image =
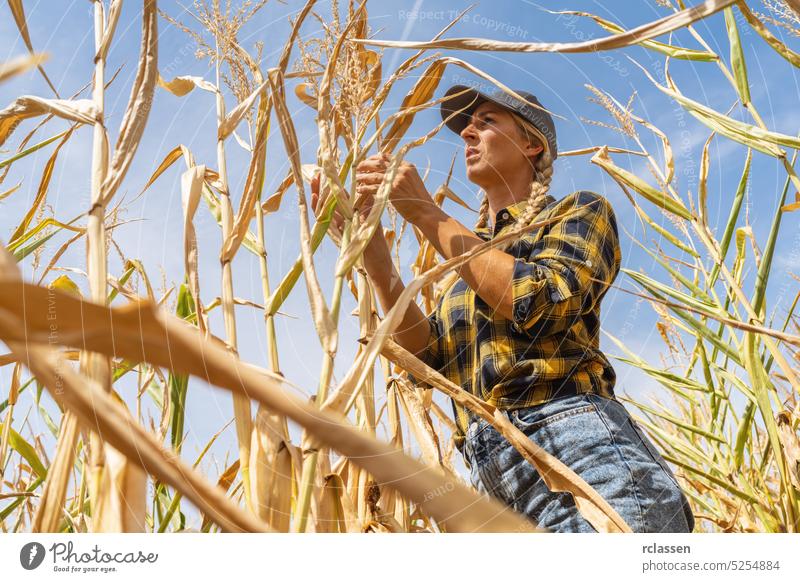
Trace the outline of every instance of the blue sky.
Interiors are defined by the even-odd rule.
[[[658,77],[664,57],[639,47],[602,54],[443,53],[465,59],[513,88],[531,91],[552,111],[565,118],[556,120],[560,151],[605,144],[634,149],[638,146],[619,132],[583,122],[582,118],[610,122],[605,110],[587,100],[586,83],[605,90],[624,104],[635,90],[634,111],[667,133],[674,148],[678,192],[696,200],[701,148],[710,131],[655,88],[629,56]],[[140,258],[157,288],[163,276],[168,287],[183,279],[180,169],[170,169],[143,195],[127,206],[126,223],[115,230],[114,239],[129,257]],[[158,89],[148,125],[135,160],[116,198],[134,199],[167,152],[179,144],[187,145],[199,162],[216,168],[214,103],[209,93],[196,91],[181,99]],[[93,17],[89,3],[75,0],[58,4],[30,0],[24,3],[34,47],[50,55],[45,68],[63,97],[68,97],[92,79]],[[451,37],[471,36],[513,41],[580,41],[606,34],[590,20],[552,15],[533,2],[510,0],[479,3],[447,34]],[[644,232],[626,195],[586,156],[557,159],[550,193],[558,199],[580,188],[596,191],[611,200],[620,226],[623,266],[669,283],[668,274],[632,241],[639,240],[651,249],[662,243],[651,229]],[[776,54],[738,17],[749,71],[753,101],[770,130],[796,135],[800,118],[797,108],[798,80],[793,68]],[[308,312],[305,284],[299,283],[276,319],[282,372],[308,396],[315,392],[323,355]],[[470,2],[435,1],[397,2],[369,0],[370,26],[378,39],[428,40]],[[613,287],[603,300],[601,325],[654,365],[674,366],[654,324],[659,320],[650,305]],[[91,130],[86,126],[78,131],[60,153],[47,200],[58,219],[67,220],[89,208]],[[123,67],[106,96],[107,120],[114,140],[130,91],[140,44],[139,2],[126,2],[109,56],[108,75]],[[432,192],[443,182],[454,154],[456,159],[451,189],[476,209],[481,192],[465,178],[461,139],[446,130],[407,157],[422,171],[430,165],[427,186]],[[711,229],[722,233],[745,158],[746,149],[717,136],[712,143],[708,201]],[[228,394],[193,380],[188,395],[186,459],[192,460],[205,442],[233,416]],[[777,161],[755,151],[748,194],[749,221],[762,250],[786,174]],[[798,286],[791,276],[800,266],[799,214],[786,214],[768,294],[768,318],[774,309],[780,327]],[[684,95],[725,112],[737,98],[716,64],[672,60],[670,71]],[[286,194],[280,213],[266,218],[270,280],[275,286],[299,254],[297,200],[293,190]],[[22,182],[20,190],[0,203],[0,238],[6,242],[32,200],[51,146],[13,166],[0,191]],[[265,68],[275,65],[289,29],[287,16],[296,12],[303,2],[269,2],[243,30],[239,41],[250,50],[256,41],[264,41]],[[208,63],[194,58],[194,44],[186,35],[159,18],[159,66],[163,76],[197,75],[214,80]],[[585,10],[629,28],[668,14],[653,1],[601,2],[574,0],[547,4],[550,10]],[[205,303],[219,295],[219,227],[202,204],[195,221],[199,243],[201,287]],[[259,365],[266,365],[266,340],[261,314],[248,307],[237,307],[241,357]],[[353,297],[345,290],[334,379],[341,380],[355,356],[358,325]],[[644,400],[664,396],[664,390],[641,373],[613,359],[618,393]],[[242,248],[234,264],[235,295],[262,302],[259,267],[255,257]],[[306,164],[315,162],[316,130],[313,111],[295,100],[290,103]],[[0,85],[0,108],[21,94],[52,95],[36,71]],[[720,13],[696,25],[696,30],[725,61],[729,62],[724,20]],[[238,208],[247,168],[246,153],[230,139],[227,148],[234,205]],[[278,134],[269,143],[266,192],[271,193],[289,168]],[[9,13],[0,19],[0,58],[7,60],[26,51]],[[320,280],[330,302],[336,246],[327,239],[315,258]],[[207,462],[203,467],[216,475],[236,448],[232,424],[212,449],[220,469]],[[422,135],[440,120],[437,109],[419,113],[406,138]],[[449,67],[436,95],[441,96],[449,85],[478,79],[466,70]],[[58,264],[85,270],[84,244],[79,242]],[[617,164],[649,179],[641,158],[613,155]],[[383,116],[396,109],[414,77],[395,86]],[[384,75],[411,53],[407,50],[384,50]],[[476,215],[448,201],[444,209],[470,227]],[[4,147],[0,159],[5,159],[32,126],[28,121]],[[702,48],[686,30],[673,34],[672,43],[690,48]],[[409,241],[400,249],[405,282],[415,252]],[[659,142],[645,128],[639,132],[646,147],[661,160]],[[179,3],[162,1],[158,5],[172,16],[190,22]],[[41,140],[66,127],[55,120],[37,134]],[[319,34],[319,24],[311,18],[301,32],[305,39]],[[58,234],[41,260],[43,266],[67,235]],[[672,226],[650,204],[641,201],[649,214],[667,228]],[[121,274],[120,257],[110,252],[109,274]],[[223,335],[221,316],[218,309],[210,317],[215,334]],[[614,286],[639,291],[629,278],[621,273]],[[35,411],[28,418],[34,432],[47,432]],[[753,256],[749,249],[745,289],[753,284]],[[600,346],[611,356],[620,351],[604,336]],[[11,367],[0,368],[3,387],[9,385]],[[667,243],[663,247],[673,258],[688,259]],[[69,273],[84,290],[87,282],[79,273]],[[33,277],[30,258],[22,266],[27,278]],[[797,43],[776,30],[776,35],[795,48]],[[321,2],[320,14],[329,15],[328,2]],[[737,107],[732,116],[750,121]],[[761,3],[751,2],[753,9],[765,11]],[[436,397],[447,412],[449,401]],[[124,397],[132,402],[134,386]],[[32,401],[23,398],[20,411]]]

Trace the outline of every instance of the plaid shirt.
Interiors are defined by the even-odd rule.
[[[506,251],[515,257],[512,286],[513,321],[495,312],[461,278],[457,278],[441,293],[436,309],[427,317],[432,329],[431,340],[421,360],[464,389],[502,410],[529,407],[559,397],[591,392],[612,398],[616,374],[607,358],[599,349],[600,301],[619,272],[621,257],[616,220],[611,204],[603,197],[590,191],[578,191],[558,201],[547,194],[547,205],[533,220],[539,222],[564,213],[558,221],[525,234]],[[525,208],[527,201],[521,201],[498,212],[494,229],[482,228],[472,231],[487,242],[503,232]],[[456,420],[455,444],[462,453],[466,429],[470,419],[468,411],[452,402]]]

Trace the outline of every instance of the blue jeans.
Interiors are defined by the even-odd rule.
[[[503,412],[512,423],[536,443],[576,472],[616,510],[634,532],[691,532],[694,527],[694,518],[687,499],[669,466],[619,401],[594,394],[584,394],[559,398],[540,405]],[[520,453],[485,420],[473,416],[468,428],[464,445],[464,456],[470,467],[470,480],[478,491],[493,496],[554,532],[595,532],[594,528],[578,512],[571,494],[550,492],[536,469],[521,457]]]

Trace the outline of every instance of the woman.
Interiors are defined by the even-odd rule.
[[[500,91],[488,95],[458,84],[448,90],[441,112],[449,128],[464,138],[467,178],[486,192],[474,230],[470,230],[436,206],[413,165],[404,161],[393,180],[389,198],[398,212],[424,235],[445,260],[460,255],[513,228],[555,217],[553,222],[470,260],[458,270],[459,277],[444,291],[435,311],[427,318],[415,304],[410,305],[393,339],[447,378],[503,411],[518,429],[570,467],[601,494],[635,532],[691,532],[695,523],[687,500],[668,465],[614,395],[615,371],[599,348],[599,303],[618,273],[621,259],[615,215],[606,198],[583,190],[557,201],[548,192],[557,153],[554,122],[531,93],[516,91],[527,103]],[[470,470],[470,480],[479,491],[492,495],[550,530],[560,532],[595,532],[577,510],[570,493],[550,493],[537,471],[489,424],[453,403],[458,429],[454,439]],[[391,308],[404,289],[384,237],[376,235],[364,253],[364,263],[385,311]],[[387,167],[387,156],[377,154],[357,165],[356,190],[366,203],[358,210],[366,215]],[[319,186],[317,179],[312,185],[312,203],[315,208]],[[337,214],[334,225],[341,230],[341,216]]]

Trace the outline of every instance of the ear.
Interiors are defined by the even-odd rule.
[[[529,143],[525,149],[525,153],[527,157],[533,158],[537,156],[545,150],[542,144],[536,143]]]

